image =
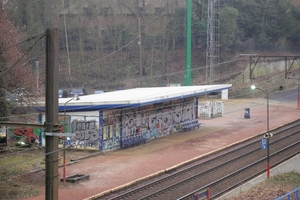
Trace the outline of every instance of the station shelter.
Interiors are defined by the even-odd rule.
[[[173,133],[182,130],[182,124],[198,118],[198,97],[215,92],[220,92],[228,95],[228,90],[232,87],[231,83],[221,85],[182,86],[176,87],[156,87],[138,88],[108,92],[104,93],[81,96],[79,100],[68,98],[59,98],[59,122],[62,126],[62,132],[75,134],[71,138],[73,142],[85,144],[103,151],[114,149],[122,147],[125,138],[143,138],[149,140],[165,136]]]

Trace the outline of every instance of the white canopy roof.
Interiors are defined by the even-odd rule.
[[[64,111],[94,110],[109,109],[127,107],[133,107],[146,105],[168,101],[173,100],[180,98],[184,98],[188,97],[204,95],[213,92],[219,92],[226,89],[229,89],[233,86],[230,84],[225,84],[221,85],[211,85],[191,86],[169,87],[159,87],[137,88],[133,89],[121,90],[110,92],[81,96],[79,100],[71,100],[71,98],[59,98],[59,111]]]

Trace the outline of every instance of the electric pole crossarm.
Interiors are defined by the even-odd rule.
[[[15,127],[27,127],[25,128],[29,127],[33,128],[44,129],[45,125],[43,124],[36,124],[24,123],[8,122],[0,121],[0,126]]]

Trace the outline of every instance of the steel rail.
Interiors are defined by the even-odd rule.
[[[217,180],[198,189],[194,191],[193,191],[186,195],[177,199],[178,200],[182,200],[188,198],[186,197],[190,197],[198,191],[202,190],[206,188],[212,188],[214,185],[219,184],[223,181],[237,175],[238,174],[244,172],[250,168],[254,166],[264,162],[266,158],[263,158],[259,160],[232,173]],[[246,182],[247,182],[260,175],[264,173],[265,172],[264,168],[251,176],[247,177],[247,178],[242,180],[231,186],[222,191],[220,191],[217,193],[211,196],[211,198],[215,198],[219,197],[224,194],[241,185]],[[293,148],[293,147],[297,147],[300,143],[300,141],[298,141],[270,155],[270,157],[273,157],[281,153],[289,150]],[[272,165],[274,166],[272,167],[277,166],[282,163],[299,154],[300,152],[300,151],[295,151],[294,153],[290,154],[279,161]]]
[[[257,145],[259,140],[261,139],[261,135],[252,138],[248,140],[243,142],[243,144],[247,143],[243,147],[242,144],[237,144],[230,150],[225,153],[219,152],[219,155],[210,160],[208,160],[200,164],[189,166],[184,166],[188,168],[175,172],[173,172],[179,169],[179,168],[172,171],[172,176],[162,177],[164,178],[159,178],[144,185],[145,186],[140,186],[134,189],[118,195],[109,199],[120,199],[120,198],[124,199],[132,194],[139,193],[135,190],[147,190],[152,187],[151,184],[160,184],[156,182],[166,182],[167,179],[171,180],[172,179],[176,179],[175,175],[177,176],[181,173],[191,173],[187,170],[193,170],[193,168],[199,168],[199,166],[203,167],[204,165],[209,163],[213,160],[217,160],[224,156],[232,154],[237,151],[240,152],[242,148],[249,147],[253,147],[254,149],[232,159],[220,165],[213,167],[223,166],[227,165],[233,162],[239,158],[245,157],[247,155],[254,154],[258,154],[254,152],[257,152],[261,147]],[[281,141],[286,137],[285,133],[290,131],[293,132],[289,134],[290,137],[298,133],[297,130],[300,124],[300,120],[296,120],[287,124],[283,126],[278,127],[272,130],[274,134],[274,139],[272,144],[276,144],[276,143]],[[148,195],[137,199],[146,199],[151,197],[149,196],[155,196],[159,193],[163,193],[166,189],[162,189]],[[183,180],[172,185],[177,186],[189,180]],[[199,173],[211,173],[214,171],[212,167],[211,169],[204,172]],[[196,175],[192,175],[194,176],[187,178],[190,179],[194,179]],[[271,158],[273,158],[275,154],[271,154]],[[260,160],[266,160],[263,156]],[[170,186],[169,186],[167,190],[170,190]],[[277,147],[279,145],[272,145]],[[240,182],[238,180],[237,184]],[[272,165],[275,166],[275,164]],[[255,163],[257,162],[252,162]]]

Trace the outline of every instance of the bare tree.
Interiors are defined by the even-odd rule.
[[[7,107],[5,106],[6,98],[7,93],[13,93],[20,90],[20,88],[25,88],[25,92],[33,91],[33,87],[35,90],[36,80],[31,67],[29,67],[28,62],[27,55],[30,50],[31,49],[27,49],[23,54],[19,48],[19,46],[22,36],[19,30],[13,25],[9,19],[5,9],[1,9],[0,12],[0,49],[0,92],[1,96],[0,103],[1,101],[0,112],[0,117],[3,117],[7,115]],[[18,99],[22,101],[23,103],[22,99]]]

